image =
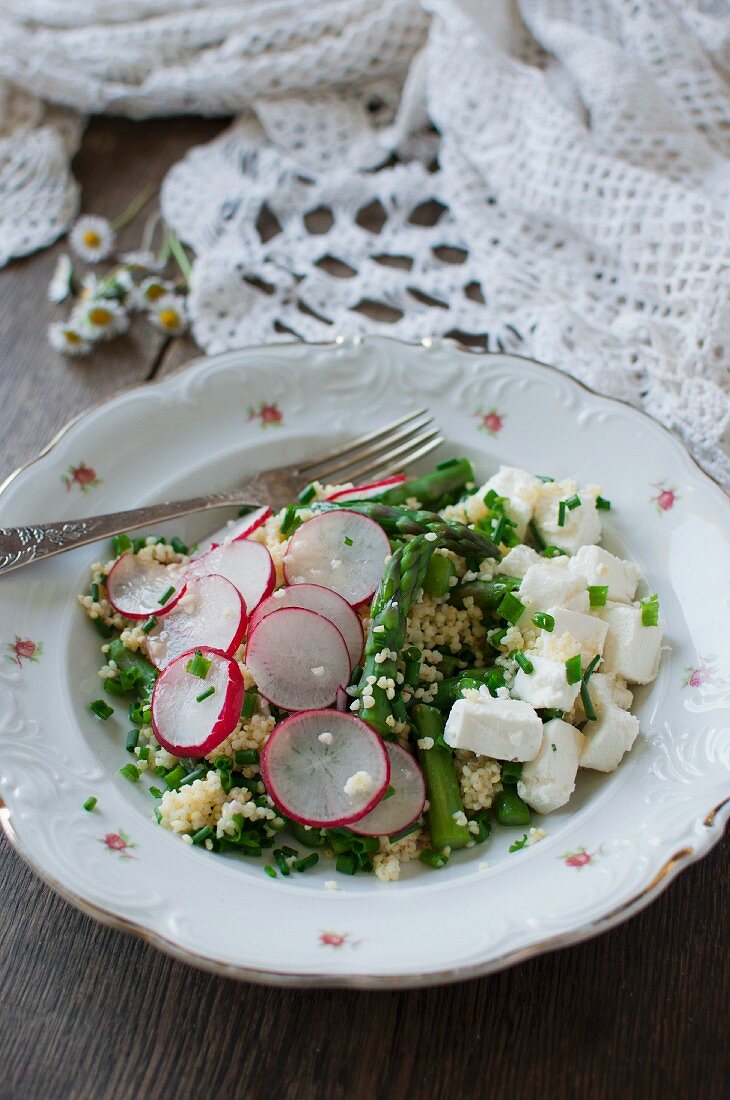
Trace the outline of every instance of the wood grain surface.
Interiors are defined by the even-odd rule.
[[[219,1097],[288,1100],[468,1100],[472,1098],[625,1100],[654,1098],[720,1100],[728,1088],[729,871],[727,838],[701,863],[686,870],[651,907],[625,925],[583,945],[542,957],[490,978],[422,992],[284,991],[246,985],[200,972],[170,959],[140,940],[96,924],[61,900],[35,878],[2,837],[0,841],[0,1100],[147,1100]],[[177,368],[196,352],[190,341],[165,342],[150,331],[109,346],[91,361],[65,363],[46,344],[45,327],[55,314],[45,295],[58,246],[0,271],[0,478],[34,453],[72,415],[121,388]],[[215,136],[222,123],[184,119],[143,123],[101,119],[91,124],[76,162],[85,210],[115,216],[148,181],[158,181],[187,148]],[[126,231],[126,244],[136,244],[134,227]]]

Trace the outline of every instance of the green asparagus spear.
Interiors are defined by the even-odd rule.
[[[392,539],[402,535],[418,535],[431,533],[437,536],[436,545],[469,559],[500,558],[501,552],[494,542],[481,532],[473,529],[457,521],[445,521],[437,513],[421,510],[410,510],[373,501],[365,501],[357,503],[347,503],[344,507],[375,520]],[[312,507],[318,511],[328,511],[342,506],[334,502],[320,502]]]
[[[460,697],[464,689],[474,687],[478,688],[484,683],[492,693],[505,684],[504,672],[498,666],[494,668],[465,670],[458,675],[438,683],[436,694],[431,704],[438,709],[444,711],[449,710]]]
[[[474,471],[471,462],[465,458],[450,460],[437,466],[434,470],[420,478],[412,479],[384,493],[380,499],[385,504],[396,506],[404,504],[411,497],[416,499],[426,507],[435,510],[455,501],[464,493],[467,482],[473,481]]]
[[[439,852],[448,845],[451,849],[465,847],[471,836],[466,825],[457,824],[455,817],[464,811],[458,781],[454,770],[451,751],[437,744],[426,750],[418,749],[418,756],[425,778],[429,805],[428,816],[433,848]],[[418,739],[429,737],[435,741],[442,736],[444,728],[444,717],[434,708],[420,704],[412,709],[412,718]]]
[[[451,591],[451,603],[458,608],[463,608],[465,599],[471,597],[476,607],[483,611],[496,610],[506,593],[518,587],[521,582],[520,578],[498,575],[488,581],[476,580],[460,584]]]
[[[455,566],[453,560],[441,554],[434,554],[429,563],[424,583],[424,591],[429,597],[440,598],[448,596],[451,587],[450,580],[455,574]]]
[[[147,659],[139,653],[128,650],[118,638],[110,642],[107,656],[107,660],[114,660],[120,672],[135,670],[139,675],[136,683],[136,687],[140,695],[144,697],[145,701],[149,699],[153,687],[158,675],[157,671]]]
[[[371,605],[371,623],[365,646],[362,673],[357,686],[357,696],[362,698],[370,677],[395,679],[397,670],[396,657],[390,657],[380,662],[374,659],[385,650],[398,654],[405,644],[407,614],[418,592],[422,588],[428,564],[436,544],[421,536],[417,536],[394,552],[386,566],[380,585]],[[367,707],[363,704],[359,713],[362,718],[382,735],[392,731],[386,719],[393,716],[392,701],[387,698],[387,691],[373,683],[371,687],[374,703]]]

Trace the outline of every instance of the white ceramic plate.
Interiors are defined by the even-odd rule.
[[[703,475],[672,436],[635,410],[592,394],[554,370],[513,356],[468,354],[446,343],[415,346],[377,338],[323,346],[295,344],[240,351],[202,360],[167,381],[127,392],[74,422],[42,456],[11,478],[0,495],[0,526],[86,515],[229,487],[258,468],[310,454],[425,403],[432,407],[453,452],[469,455],[484,478],[501,462],[602,485],[615,507],[606,517],[604,545],[637,561],[661,598],[669,648],[656,684],[636,693],[643,734],[615,775],[582,774],[569,806],[545,820],[547,840],[509,855],[508,847],[522,831],[496,828],[487,844],[458,854],[438,873],[410,863],[398,884],[381,884],[372,875],[346,879],[326,865],[287,880],[266,878],[258,862],[191,849],[154,824],[146,779],[133,786],[119,775],[126,729],[123,707],[105,724],[90,715],[87,702],[99,696],[99,641],[75,602],[102,548],[85,548],[0,579],[0,812],[8,837],[39,875],[85,912],[141,935],[191,963],[252,980],[294,985],[346,985],[387,988],[426,985],[488,973],[541,951],[579,941],[624,919],[654,898],[680,868],[705,854],[719,837],[729,811],[730,509],[722,491]],[[194,542],[211,523],[197,516],[167,528]],[[81,806],[91,793],[100,801],[90,814]],[[336,893],[323,887],[331,876],[340,882]]]

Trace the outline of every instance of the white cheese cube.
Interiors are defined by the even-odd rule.
[[[603,673],[594,673],[588,683],[588,691],[595,711],[599,719],[605,713],[607,709],[614,706],[623,709],[630,709],[633,699],[633,694],[627,687],[625,681],[612,675]],[[581,721],[585,720],[585,713],[580,696],[576,702],[576,720]]]
[[[527,471],[516,467],[503,466],[485,483],[484,491],[494,490],[499,496],[508,498],[509,503],[505,507],[506,514],[517,523],[517,535],[523,539],[542,485],[539,479]]]
[[[543,559],[528,568],[524,576],[518,592],[519,599],[526,607],[528,613],[522,616],[522,622],[526,623],[536,610],[546,611],[549,607],[562,607],[586,613],[590,607],[585,578],[580,573],[569,568],[569,560],[566,556],[552,559]]]
[[[562,634],[568,633],[578,643],[584,669],[595,656],[602,654],[608,626],[605,622],[594,616],[558,607],[552,607],[546,612],[553,617],[555,623],[553,632],[541,631],[536,647],[536,652],[557,660],[561,655],[554,651],[555,644]]]
[[[529,659],[533,666],[533,672],[528,674],[520,668],[517,672],[512,688],[512,695],[537,709],[546,708],[569,711],[573,706],[580,689],[580,683],[568,684],[565,662],[558,662],[531,652]]]
[[[575,482],[567,479],[563,481],[541,485],[539,497],[534,507],[534,520],[540,534],[547,544],[556,545],[570,554],[575,553],[582,545],[600,542],[602,530],[601,519],[594,503],[599,489],[594,486],[578,489]],[[582,504],[574,509],[566,509],[564,526],[558,526],[560,502],[576,495],[580,498]]]
[[[608,626],[603,655],[604,660],[603,671],[616,674],[631,682],[645,684],[654,680],[658,672],[661,655],[662,626],[643,626],[641,607],[616,605],[607,608],[601,615]]]
[[[500,572],[508,576],[517,577],[523,577],[529,567],[542,561],[541,557],[533,548],[523,544],[519,544],[511,549],[502,559],[499,566]]]
[[[624,754],[631,749],[639,732],[639,718],[613,704],[609,704],[603,708],[596,721],[589,721],[584,728],[585,742],[580,758],[580,766],[603,772],[612,772],[617,768]],[[592,678],[588,687],[594,687]]]
[[[575,788],[575,781],[584,741],[582,734],[573,726],[560,719],[554,719],[545,724],[540,750],[535,758],[523,766],[522,774],[517,786],[518,795],[538,813],[547,814],[564,805],[569,799]]]
[[[542,735],[542,723],[534,709],[526,703],[504,698],[493,699],[486,689],[467,691],[464,698],[456,701],[449,714],[444,731],[444,740],[453,748],[468,749],[477,754],[503,760],[516,761],[529,761],[538,753]]]
[[[634,598],[638,582],[641,578],[641,571],[634,563],[620,558],[598,546],[588,545],[579,548],[574,557],[570,559],[570,567],[587,578],[587,584],[591,586],[608,586],[608,599],[614,602],[631,602]]]

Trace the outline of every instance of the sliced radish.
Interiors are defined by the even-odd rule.
[[[282,812],[297,822],[315,827],[347,825],[363,817],[373,809],[387,789],[390,775],[390,763],[382,739],[358,717],[333,710],[317,710],[292,716],[275,728],[264,747],[260,763],[262,776],[269,793]]]
[[[156,681],[151,700],[151,716],[153,732],[160,745],[176,756],[201,756],[209,753],[231,733],[239,720],[244,694],[243,676],[236,662],[214,649],[200,646],[197,651],[211,663],[204,679],[186,670],[196,651],[191,650],[177,658],[168,665]],[[211,687],[215,689],[213,693],[208,694]]]
[[[164,615],[172,609],[185,591],[185,583],[178,570],[153,561],[145,562],[132,553],[125,553],[116,562],[108,574],[106,585],[108,599],[115,611],[131,619],[144,619],[152,615]],[[172,587],[173,594],[168,594]]]
[[[352,830],[362,835],[373,836],[393,835],[405,829],[416,821],[422,813],[426,797],[426,788],[422,771],[412,755],[396,743],[386,742],[385,747],[390,759],[391,773],[389,782],[395,791],[389,798],[380,801],[372,811],[358,821]]]
[[[301,607],[315,612],[332,621],[342,635],[348,648],[351,668],[355,667],[359,662],[363,652],[364,642],[363,630],[360,618],[347,601],[337,593],[320,585],[304,583],[278,589],[255,609],[249,620],[249,634],[252,633],[259,621],[268,615],[285,607]]]
[[[327,501],[339,502],[356,501],[372,499],[403,483],[407,480],[406,475],[403,473],[394,475],[383,480],[338,491],[327,497]]]
[[[200,557],[191,562],[185,574],[189,577],[216,574],[224,577],[234,584],[243,597],[248,611],[254,610],[261,601],[273,591],[276,580],[275,568],[270,553],[262,543],[239,539],[216,546]]]
[[[371,598],[382,577],[386,557],[390,554],[390,543],[383,529],[371,519],[350,510],[343,509],[318,514],[303,523],[291,537],[284,561],[284,570],[288,584],[312,583],[325,586],[340,594],[353,606],[359,606]]]
[[[214,546],[230,540],[235,540],[247,538],[256,530],[273,514],[270,506],[263,506],[230,524],[218,530],[199,544],[196,557],[200,557]]]
[[[329,706],[334,702],[338,688],[348,682],[351,669],[348,650],[342,635],[330,620],[312,611],[296,607],[282,609],[264,617],[249,635],[246,653],[246,663],[253,676],[259,691],[268,701],[285,710],[311,710]]]
[[[148,649],[151,660],[159,668],[164,668],[181,655],[191,649],[203,646],[211,647],[231,657],[243,640],[247,619],[245,602],[237,588],[227,579],[216,574],[191,580],[184,595],[170,612],[162,618],[148,635]]]
[[[344,687],[340,686],[337,690],[335,702],[335,707],[338,712],[347,712],[349,708],[349,698]]]

